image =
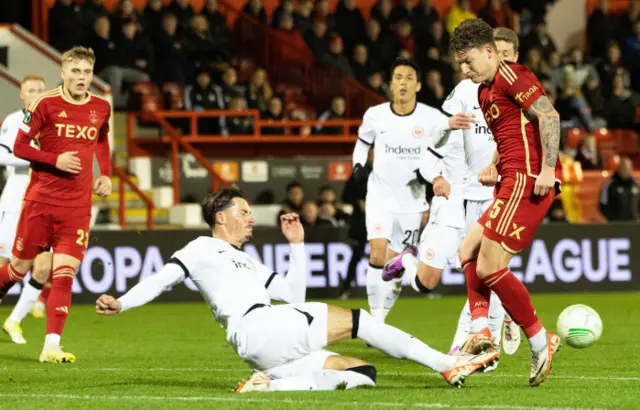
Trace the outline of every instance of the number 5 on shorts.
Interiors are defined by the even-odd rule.
[[[489,215],[490,219],[495,219],[499,214],[501,210],[501,206],[504,204],[504,200],[496,199]]]
[[[77,229],[78,238],[76,241],[77,244],[84,247],[84,248],[88,248],[89,232],[87,232],[81,229]]]

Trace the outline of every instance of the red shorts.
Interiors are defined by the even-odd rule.
[[[32,260],[40,253],[53,247],[54,253],[70,255],[82,261],[88,244],[91,215],[91,207],[66,207],[52,205],[40,202],[25,200],[22,207],[18,224],[13,250],[13,254],[20,259]]]
[[[501,244],[506,251],[515,254],[530,245],[537,228],[545,217],[554,200],[556,194],[553,189],[545,196],[533,195],[535,179],[518,172],[516,175],[503,178],[496,186],[494,193],[494,200],[492,206],[485,211],[478,221],[484,228],[484,236]]]

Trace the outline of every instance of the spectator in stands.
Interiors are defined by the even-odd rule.
[[[224,108],[224,103],[220,92],[212,83],[210,73],[206,70],[202,70],[197,74],[195,84],[185,87],[185,110],[192,111],[219,110]],[[217,118],[214,117],[210,118],[198,118],[198,133],[204,135],[220,135],[224,120],[221,116]]]
[[[368,51],[367,47],[363,44],[359,44],[354,47],[353,52],[351,63],[351,69],[353,73],[355,78],[362,83],[366,85],[367,79],[372,72],[378,71],[377,67],[368,57]]]
[[[470,0],[458,0],[457,4],[452,7],[447,15],[446,20],[446,28],[450,35],[452,35],[455,29],[459,24],[465,20],[470,19],[476,18],[476,16],[471,9]]]
[[[580,89],[575,79],[576,75],[573,66],[570,65],[565,67],[565,83],[560,89],[559,98],[557,102],[557,109],[564,123],[571,127],[586,128],[590,130],[594,130],[594,124],[590,108]]]
[[[438,59],[436,60],[443,61],[441,60],[448,61],[448,54],[449,36],[445,29],[441,21],[437,21],[432,24],[430,29],[428,38],[423,46],[423,51],[426,52],[431,48],[438,48]]]
[[[249,0],[244,7],[242,11],[258,21],[259,23],[264,24],[268,24],[268,20],[266,12],[264,8],[262,0]]]
[[[581,47],[574,47],[571,51],[571,57],[569,63],[573,65],[575,72],[575,79],[578,86],[582,87],[586,83],[588,76],[598,76],[597,72],[592,64],[584,61],[584,53]]]
[[[640,16],[633,24],[632,33],[624,39],[624,53],[623,53],[625,62],[631,73],[632,85],[635,90],[640,90],[640,65]],[[636,6],[637,9],[640,6]]]
[[[604,96],[597,73],[594,75],[590,75],[582,89],[583,94],[591,109],[591,113],[595,121],[596,117],[600,120],[606,118],[609,107],[607,102]],[[602,126],[606,126],[604,123]]]
[[[90,32],[94,26],[96,20],[100,17],[109,15],[108,10],[103,6],[104,0],[85,0],[81,7],[82,11],[82,16],[84,23],[84,27],[86,32]],[[74,27],[74,29],[79,30],[79,27]]]
[[[345,226],[345,220],[337,218],[337,210],[336,206],[334,202],[324,201],[319,203],[319,213],[317,221],[317,226],[329,226],[334,227]]]
[[[93,32],[88,37],[85,44],[89,47],[93,49],[96,57],[96,61],[94,65],[94,72],[100,75],[103,69],[108,66],[115,64],[115,43],[112,39],[110,21],[105,15],[96,19]]]
[[[132,0],[121,0],[119,4],[116,7],[110,18],[111,22],[111,27],[114,33],[120,33],[125,22],[133,21],[135,24],[138,31],[143,31],[142,17],[140,13],[135,10]]]
[[[294,12],[293,15],[295,23],[295,27],[303,34],[310,30],[312,25],[312,14],[314,6],[312,0],[299,0]]]
[[[588,134],[581,143],[577,150],[575,160],[580,162],[583,170],[599,170],[603,169],[603,165],[601,156],[597,146],[596,137],[592,134]]]
[[[226,17],[218,10],[218,0],[208,0],[202,12],[202,14],[208,21],[209,30],[217,48],[223,51],[224,55],[228,55],[229,39],[229,31]]]
[[[148,0],[143,14],[144,20],[144,29],[146,34],[153,39],[162,29],[163,9],[163,0]]]
[[[366,37],[364,43],[368,49],[368,55],[371,60],[376,62],[382,68],[390,67],[394,60],[396,52],[393,40],[389,32],[385,33],[382,32],[380,23],[374,19],[370,19],[366,25]]]
[[[315,201],[307,200],[302,203],[300,215],[301,223],[305,229],[314,227],[323,226],[331,226],[329,221],[318,219],[319,215],[319,210],[318,206]]]
[[[613,79],[618,73],[622,73],[625,79],[625,83],[629,85],[629,72],[624,66],[621,56],[621,51],[619,45],[615,42],[611,41],[608,46],[606,59],[599,64],[597,68],[605,96],[609,97],[612,92]]]
[[[267,110],[261,113],[261,119],[270,122],[277,121],[281,121],[285,120],[283,102],[281,98],[277,96],[275,96],[270,99],[268,103]],[[290,133],[290,129],[287,127],[263,127],[261,133],[263,135],[285,135]]]
[[[353,76],[353,73],[348,59],[344,53],[343,39],[338,34],[332,33],[329,38],[329,51],[322,56],[321,55],[320,61],[323,65],[336,68],[344,75]]]
[[[640,100],[639,96],[631,91],[625,83],[625,78],[623,73],[617,73],[613,80],[612,93],[610,98],[609,113],[607,120],[609,128],[633,128],[635,120],[636,106],[640,105]]]
[[[523,38],[521,47],[526,56],[530,49],[538,48],[542,56],[549,56],[552,52],[557,50],[555,43],[549,34],[546,20],[542,19],[535,23],[535,30]]]
[[[343,202],[352,206],[352,212],[349,227],[348,236],[351,241],[352,251],[352,257],[349,263],[346,278],[341,282],[340,289],[341,298],[345,299],[349,297],[349,292],[353,282],[356,277],[356,269],[358,264],[363,258],[365,249],[367,242],[367,236],[365,218],[365,202],[367,191],[367,185],[366,181],[361,181],[357,182],[353,174],[352,174],[345,184],[341,199]],[[373,150],[370,150],[368,160],[364,167],[371,171],[373,155]]]
[[[604,57],[607,53],[609,42],[614,38],[614,34],[617,22],[614,16],[609,15],[608,4],[608,0],[600,0],[599,4],[589,17],[587,23],[587,35],[590,48],[590,53],[592,57],[599,58]]]
[[[219,43],[213,36],[209,28],[209,24],[207,18],[203,15],[197,15],[192,18],[190,30],[187,31],[187,43],[188,47],[187,54],[190,61],[194,64],[196,68],[212,69],[218,64],[226,60],[225,51],[221,48]]]
[[[312,20],[319,18],[324,19],[327,26],[328,30],[334,30],[336,25],[335,16],[331,13],[329,0],[315,0],[314,10],[312,14]]]
[[[561,199],[555,199],[550,208],[547,214],[543,220],[543,223],[569,223],[564,209],[564,205]]]
[[[268,101],[273,97],[273,91],[268,80],[267,73],[264,69],[258,68],[253,72],[246,88],[246,92],[245,96],[248,108],[252,109],[256,109],[264,112],[267,108]]]
[[[550,72],[548,66],[546,62],[543,58],[541,51],[537,48],[533,48],[528,51],[527,56],[525,62],[525,66],[529,68],[537,77],[545,76],[549,77]]]
[[[277,31],[282,32],[293,32],[295,28],[295,21],[293,16],[294,15],[285,13],[280,16],[279,24],[276,28]]]
[[[369,77],[367,83],[368,87],[380,95],[386,98],[390,98],[390,93],[388,88],[384,80],[382,73],[378,72],[373,72]]]
[[[156,37],[154,46],[156,66],[154,74],[158,83],[171,82],[186,83],[192,71],[192,65],[187,56],[187,43],[184,37],[177,31],[178,25],[176,17],[171,13],[163,15],[161,32]]]
[[[305,33],[304,38],[305,42],[314,56],[318,58],[329,52],[328,51],[327,30],[328,29],[325,18],[321,16],[316,16],[313,21],[312,29]]]
[[[380,32],[384,35],[390,35],[392,32],[392,23],[391,14],[393,9],[393,5],[392,0],[378,0],[375,6],[371,9],[369,22],[373,20],[379,23]]]
[[[342,206],[337,201],[337,194],[335,189],[330,185],[322,185],[319,189],[319,198],[318,202],[320,206],[323,202],[328,202],[334,205],[335,211],[333,215],[340,225],[343,225],[347,223],[349,219],[349,215],[344,211]]]
[[[222,78],[222,83],[219,88],[220,88],[220,92],[225,108],[230,109],[230,104],[232,99],[236,97],[245,95],[245,87],[239,84],[238,83],[238,77],[236,69],[232,67],[227,67],[224,71]]]
[[[507,4],[504,0],[489,0],[485,5],[479,12],[479,17],[485,21],[489,24],[494,28],[501,27],[510,27],[511,25],[509,20],[509,16]]]
[[[553,84],[554,88],[558,89],[564,84],[565,80],[565,67],[562,61],[561,54],[557,51],[553,51],[549,56],[548,73],[550,81]]]
[[[112,87],[114,109],[122,110],[127,108],[131,92],[131,86],[136,82],[145,81],[149,81],[150,77],[146,70],[150,70],[152,54],[150,46],[143,37],[137,34],[137,24],[133,21],[126,21],[122,23],[121,34],[115,44],[115,57],[113,63],[100,72],[100,76],[104,78]]]
[[[287,196],[286,200],[282,204],[282,208],[278,216],[278,222],[280,219],[280,215],[287,213],[295,212],[301,215],[303,200],[304,202],[304,190],[301,184],[297,181],[293,181],[288,184],[286,188]]]
[[[617,37],[623,39],[629,36],[633,36],[635,22],[640,18],[640,2],[636,1],[631,1],[629,6],[627,9],[623,10],[619,17],[617,24]]]
[[[229,135],[253,135],[253,120],[251,116],[233,116],[231,117],[226,117],[226,127]],[[234,111],[246,111],[247,107],[246,102],[242,95],[236,95],[231,98],[227,109]]]
[[[274,28],[279,28],[281,20],[284,15],[293,15],[295,8],[295,2],[292,0],[282,0],[279,5],[275,10],[272,15],[271,22],[271,26]]]
[[[80,6],[73,4],[73,0],[58,0],[49,11],[48,22],[49,20],[49,42],[51,46],[62,52],[63,52],[83,42],[84,36],[83,29],[84,25],[83,16]]]
[[[633,164],[630,158],[626,157],[622,159],[618,168],[614,175],[602,185],[600,193],[600,212],[610,221],[638,221],[640,214],[639,210],[640,206],[640,199],[638,195],[640,191],[640,187],[632,174],[633,168]]]
[[[415,52],[415,45],[414,38],[412,34],[412,26],[408,20],[403,20],[398,22],[395,26],[394,33],[396,41],[398,44],[398,48],[401,49],[408,50],[410,54],[409,58],[413,59]]]
[[[439,15],[433,7],[433,0],[420,0],[413,10],[413,19],[412,21],[416,43],[419,47],[429,41],[431,34],[431,27],[435,22],[440,22]]]
[[[390,16],[392,24],[396,24],[403,21],[412,22],[414,21],[413,16],[413,0],[399,0],[393,8]]]
[[[344,42],[344,47],[349,54],[354,45],[362,42],[365,31],[365,21],[357,5],[356,0],[341,0],[337,6],[335,14],[336,22],[336,29],[340,36]]]
[[[424,85],[421,91],[421,101],[428,105],[439,109],[447,96],[444,86],[443,86],[440,73],[436,70],[430,70],[426,73]]]
[[[342,135],[344,132],[344,128],[339,126],[323,126],[323,122],[329,120],[344,120],[346,111],[346,100],[341,96],[335,96],[331,102],[331,107],[323,112],[317,117],[318,123],[313,129],[313,134],[332,135]]]

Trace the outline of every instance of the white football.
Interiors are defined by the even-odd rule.
[[[580,304],[576,304],[565,308],[558,317],[557,326],[558,335],[565,344],[575,348],[585,348],[589,347],[599,340],[601,336],[603,328],[602,320],[599,315],[595,310],[588,306]]]

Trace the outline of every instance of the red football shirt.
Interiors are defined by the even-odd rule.
[[[491,85],[481,84],[478,92],[479,102],[485,118],[496,142],[500,160],[498,171],[501,176],[507,176],[519,172],[535,178],[541,172],[542,158],[542,147],[538,121],[530,122],[524,114],[539,97],[545,94],[542,86],[534,74],[527,68],[519,64],[506,61],[502,61]],[[559,159],[555,166],[557,179],[562,174]]]
[[[63,93],[62,86],[45,93],[35,101],[27,112],[17,137],[14,151],[17,156],[31,161],[31,177],[24,199],[69,207],[83,207],[92,205],[93,158],[95,153],[98,159],[102,175],[111,176],[110,152],[108,139],[110,112],[110,104],[105,100],[93,94],[89,93],[83,102],[76,102]],[[77,175],[59,170],[55,166],[58,155],[69,151],[77,151],[77,156],[81,162],[82,169]],[[40,152],[28,146],[32,139],[36,140]]]

